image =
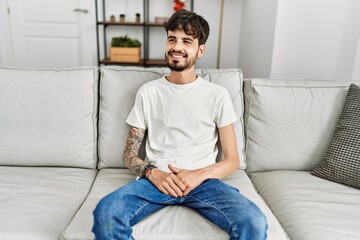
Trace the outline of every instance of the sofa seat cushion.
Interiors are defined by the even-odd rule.
[[[135,239],[148,240],[163,240],[183,239],[190,240],[207,239],[222,240],[229,239],[227,233],[192,210],[181,206],[169,206],[157,212],[135,225],[133,229],[133,235]],[[130,181],[135,180],[135,176],[128,169],[101,169],[96,179],[92,190],[87,199],[63,235],[63,239],[69,240],[82,239],[93,239],[94,235],[90,232],[93,224],[93,217],[92,213],[100,199],[109,193],[117,189]],[[256,192],[249,178],[243,170],[239,171],[223,180],[231,185],[240,189],[241,193],[256,203],[262,210],[266,216],[269,224],[268,239],[272,239],[276,240],[287,239],[287,236],[277,220]]]
[[[13,167],[7,167],[1,166],[0,171],[0,238],[8,240],[13,239],[40,240],[46,240],[59,239],[61,235],[86,197],[88,193],[95,176],[95,170],[87,169],[63,168],[51,168]]]
[[[272,171],[268,172],[256,173],[249,174],[255,186],[287,232],[292,240],[315,239],[324,239],[328,240],[343,239],[351,240],[360,239],[360,192],[358,189],[332,182],[313,176],[310,172],[302,171]]]

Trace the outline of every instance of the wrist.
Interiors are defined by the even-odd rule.
[[[201,175],[204,180],[204,181],[208,179],[213,178],[212,172],[210,168],[205,168],[201,169],[200,175]]]
[[[157,168],[156,166],[152,165],[149,164],[144,171],[143,176],[141,176],[147,179],[148,179],[151,174],[153,169]]]

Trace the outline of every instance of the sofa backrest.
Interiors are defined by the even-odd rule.
[[[244,84],[245,106],[245,123],[246,143],[247,171],[252,172],[278,170],[313,170],[318,164],[327,147],[344,103],[345,98],[350,82],[346,81],[295,80],[265,79],[245,79]]]
[[[94,67],[66,69],[40,69],[0,67],[0,165],[31,166],[53,166],[95,168],[97,159],[97,122],[98,90],[98,69]]]
[[[147,68],[129,67],[107,66],[101,68],[100,91],[99,128],[99,168],[125,168],[122,159],[123,151],[130,127],[125,121],[134,103],[136,94],[141,85],[149,81],[157,79],[168,73],[168,69],[162,68]],[[244,146],[243,121],[243,107],[244,109],[242,90],[243,86],[242,71],[235,69],[229,69],[225,70],[198,70],[197,74],[207,80],[223,86],[228,90],[232,99],[236,113],[240,120],[234,124],[238,143],[238,148],[240,155],[242,168],[246,167],[245,161]],[[142,147],[142,152],[141,157],[144,158],[144,147]],[[219,152],[218,160],[222,157],[222,151]]]

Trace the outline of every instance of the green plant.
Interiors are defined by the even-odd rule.
[[[126,35],[127,36],[117,37],[113,37],[111,42],[111,46],[114,47],[123,47],[136,48],[141,47],[141,43],[136,39],[133,39],[129,37]]]

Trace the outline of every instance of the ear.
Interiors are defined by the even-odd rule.
[[[199,46],[197,57],[198,59],[202,57],[204,55],[205,51],[205,44],[203,44]]]

